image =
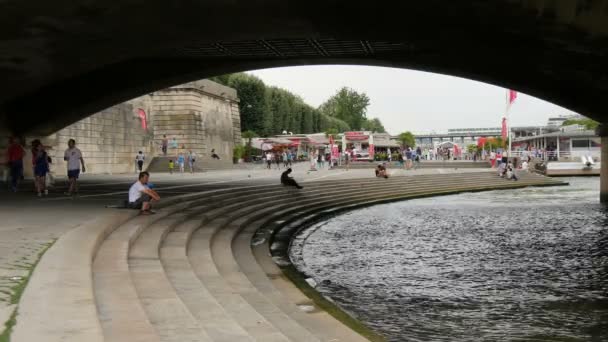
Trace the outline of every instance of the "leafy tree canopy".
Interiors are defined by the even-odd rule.
[[[262,136],[268,136],[280,134],[284,131],[306,134],[326,131],[332,129],[341,132],[363,128],[378,132],[386,132],[379,119],[366,119],[366,111],[369,104],[369,99],[366,94],[357,92],[347,87],[341,89],[317,109],[305,103],[301,97],[281,88],[265,85],[263,81],[255,76],[243,72],[213,77],[209,79],[211,80],[236,89],[240,100],[239,105],[242,131],[252,131]]]
[[[599,124],[600,123],[596,121],[591,119],[585,118],[583,119],[571,119],[565,120],[562,124],[562,126],[575,125],[581,125],[585,127],[585,129],[589,130],[593,130],[597,128]]]
[[[322,104],[318,109],[325,115],[339,119],[347,123],[353,130],[358,130],[364,127],[363,125],[367,120],[366,116],[367,108],[370,103],[369,97],[364,93],[360,93],[348,87],[343,87],[334,95]]]
[[[414,135],[411,132],[407,131],[402,133],[398,135],[398,141],[401,143],[402,147],[411,147],[411,148],[415,147],[415,139]]]

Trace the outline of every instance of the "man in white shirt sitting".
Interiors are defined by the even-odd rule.
[[[147,186],[149,178],[149,172],[141,172],[138,177],[138,181],[131,186],[129,190],[128,207],[134,209],[140,209],[140,212],[143,216],[155,213],[151,211],[151,202],[160,200],[158,193],[151,189]]]

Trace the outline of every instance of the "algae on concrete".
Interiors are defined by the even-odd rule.
[[[53,239],[51,242],[43,244],[43,249],[38,253],[34,262],[19,267],[24,269],[27,271],[27,275],[19,280],[10,289],[10,305],[17,305],[13,311],[8,321],[4,322],[4,329],[0,335],[0,342],[9,342],[13,327],[16,325],[18,312],[18,304],[21,297],[37,264],[46,251],[55,243],[56,239]]]

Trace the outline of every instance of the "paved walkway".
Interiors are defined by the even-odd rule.
[[[90,175],[84,174],[81,179],[80,197],[74,198],[62,195],[66,188],[64,178],[58,178],[48,197],[40,198],[35,196],[32,183],[26,181],[21,187],[22,191],[15,193],[7,192],[3,186],[0,192],[0,230],[2,237],[0,244],[0,322],[7,321],[15,306],[11,304],[11,297],[14,293],[14,287],[27,273],[43,249],[64,233],[79,226],[91,218],[109,210],[104,206],[115,204],[126,198],[129,186],[136,180],[136,174],[108,175]],[[246,169],[239,169],[190,174],[151,174],[151,180],[162,197],[167,197],[208,190],[265,184],[278,184],[280,174],[284,169],[266,169],[261,165],[256,165]],[[373,169],[309,171],[309,164],[295,164],[293,175],[295,179],[304,184],[311,181],[336,179],[373,177]],[[488,169],[424,169],[412,171],[394,169],[390,171],[393,176],[471,172],[488,172]]]

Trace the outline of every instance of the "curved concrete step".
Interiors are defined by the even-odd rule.
[[[191,313],[201,324],[212,341],[221,342],[244,341],[255,341],[252,337],[234,320],[226,313],[224,309],[207,289],[195,274],[186,255],[186,246],[192,233],[202,223],[195,219],[196,224],[191,224],[187,221],[171,232],[163,242],[160,253],[161,261],[167,277],[170,281],[179,297]]]
[[[100,246],[93,263],[93,286],[97,307],[98,315],[106,341],[159,341],[158,335],[150,323],[142,306],[131,278],[127,260],[130,246],[144,229],[175,211],[183,210],[188,207],[190,203],[186,202],[168,207],[152,216],[138,216],[127,222],[112,232]]]
[[[250,336],[259,341],[289,341],[285,336],[269,323],[241,297],[236,294],[228,287],[216,268],[211,257],[211,251],[209,243],[216,229],[220,229],[225,222],[217,222],[213,225],[207,225],[193,233],[189,246],[188,253],[188,257],[192,268],[194,272],[204,285],[226,312],[244,328]]]
[[[188,217],[187,213],[182,212],[165,218],[148,227],[134,243],[129,256],[129,270],[139,298],[146,312],[148,319],[158,333],[160,340],[164,342],[199,341],[211,341],[198,321],[193,317],[177,295],[166,276],[158,254],[160,243],[172,228],[182,224]],[[188,221],[191,226],[200,226],[200,222]]]
[[[93,259],[98,247],[109,233],[134,216],[133,213],[123,211],[101,215],[63,235],[45,254],[35,269],[19,304],[19,316],[11,338],[12,341],[24,342],[35,341],[83,341],[100,342],[104,341],[103,332],[98,318],[91,274]]]
[[[234,232],[239,230],[241,225],[247,222],[250,218],[242,215],[248,212],[254,212],[258,211],[255,215],[259,216],[260,213],[256,207],[240,210],[230,215],[233,217],[239,217],[236,221],[230,224],[224,229],[220,229],[213,238],[213,241],[219,240],[222,243],[212,243],[212,248],[214,260],[217,268],[222,275],[232,287],[251,303],[255,308],[262,312],[272,312],[275,316],[277,311],[267,305],[262,307],[268,299],[260,294],[256,288],[251,285],[248,280],[240,271],[231,253],[231,243]],[[277,302],[274,298],[269,301],[274,305],[278,303],[285,304],[283,311],[289,310],[289,313],[294,313],[294,309],[297,310],[294,305],[289,306],[285,303]],[[271,206],[270,211],[277,210],[272,204],[281,203],[281,199],[266,202],[261,206]],[[275,321],[275,325],[283,327],[287,321],[282,317],[277,317]],[[325,192],[327,198],[332,198],[336,192],[339,193],[340,191],[335,190],[328,194],[323,188],[317,191]],[[382,194],[390,188],[379,188],[374,184],[374,189]],[[313,203],[319,200],[319,195],[304,202]],[[267,314],[267,317],[272,323],[273,319],[271,314]],[[299,335],[293,334],[292,340],[297,340]],[[368,194],[358,195],[361,196],[368,196]],[[345,192],[352,192],[352,189]],[[401,193],[402,189],[397,191]]]

